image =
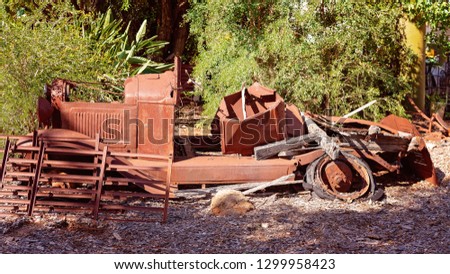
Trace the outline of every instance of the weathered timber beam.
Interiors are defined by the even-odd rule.
[[[260,146],[254,148],[254,154],[256,159],[259,160],[266,159],[276,155],[281,152],[296,149],[303,146],[307,145],[312,142],[318,142],[321,138],[320,136],[313,134],[308,134],[286,139],[281,141],[275,142]]]
[[[350,137],[342,139],[344,143],[341,144],[341,147],[347,147],[349,146],[356,149],[361,150],[368,150],[373,153],[382,152],[395,152],[406,151],[411,140],[411,139],[407,138],[387,136],[380,134],[374,139],[370,141],[365,140],[366,136],[357,135],[353,135]]]
[[[309,134],[312,134],[320,137],[320,141],[319,144],[325,152],[330,158],[334,160],[338,158],[339,154],[339,149],[338,145],[334,142],[332,138],[328,136],[326,132],[317,125],[310,117],[302,115],[306,124],[308,131]]]

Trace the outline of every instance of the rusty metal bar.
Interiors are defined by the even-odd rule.
[[[125,197],[129,197],[148,198],[161,198],[161,195],[153,194],[145,192],[128,192],[110,191],[104,191],[102,194],[102,198],[109,197],[117,197],[121,196]]]
[[[110,155],[113,156],[122,157],[120,156],[127,157],[135,157],[148,158],[158,160],[168,160],[169,156],[158,155],[154,154],[140,153],[119,152],[110,152]]]
[[[81,175],[73,175],[69,174],[65,175],[59,174],[54,175],[52,174],[42,174],[42,178],[44,179],[48,179],[51,178],[55,180],[68,180],[79,183],[94,184],[95,184],[95,181],[101,179],[99,176]]]
[[[172,169],[173,155],[171,154],[170,153],[169,157],[167,173],[166,186],[166,190],[164,200],[163,216],[162,221],[163,223],[167,222],[168,214],[168,209],[170,192],[171,174]]]
[[[112,165],[108,165],[108,170],[118,171],[137,170],[156,170],[167,169],[167,167],[165,166],[156,167],[154,166],[134,166],[114,164],[110,164]]]
[[[62,167],[66,169],[91,169],[100,168],[100,164],[91,163],[75,162],[66,161],[46,160],[44,164],[44,167]]]
[[[357,153],[359,152],[359,153],[363,154],[364,157],[376,162],[377,163],[390,172],[392,172],[396,171],[400,169],[400,165],[393,165],[384,160],[383,158],[376,154],[374,154],[367,150],[358,150]]]
[[[8,172],[8,176],[9,176],[13,178],[19,178],[20,176],[23,177],[33,177],[35,174],[35,172]]]
[[[106,159],[108,151],[108,147],[106,145],[103,149],[103,153],[101,161],[101,165],[98,176],[99,178],[100,179],[96,181],[97,193],[96,191],[95,202],[93,211],[94,219],[98,219],[99,208],[101,199],[102,191],[103,184],[106,166]]]
[[[58,153],[68,155],[76,155],[91,156],[102,155],[102,151],[86,150],[79,149],[75,150],[71,149],[53,148],[48,148],[47,151],[47,153]]]
[[[4,185],[3,189],[8,190],[6,189],[13,190],[22,190],[26,191],[27,190],[31,190],[31,187],[29,186],[12,185]]]
[[[15,210],[19,210],[23,209],[22,210],[26,209],[26,206],[11,205],[7,206],[3,205],[4,206],[0,206],[0,210],[12,210],[10,209]],[[1,212],[0,214],[1,216]]]
[[[0,190],[0,197],[5,198],[6,196],[17,195],[26,195],[27,192],[26,191],[22,191],[14,190],[15,191]]]
[[[6,166],[7,160],[9,156],[10,146],[11,145],[10,140],[11,139],[7,138],[5,146],[5,148],[2,161],[0,173],[0,188],[3,188],[3,179],[5,175],[6,171]]]
[[[105,183],[130,183],[143,184],[147,184],[164,183],[164,181],[154,180],[147,179],[131,178],[116,177],[112,177],[108,176],[105,180]]]
[[[59,201],[43,201],[37,200],[39,201],[35,201],[36,206],[37,205],[54,206],[58,206],[69,207],[71,206],[76,207],[86,207],[90,208],[94,206],[92,202],[87,203],[77,202]]]
[[[0,199],[0,203],[13,204],[23,204],[28,205],[29,203],[29,201],[25,200],[13,199],[15,200],[11,199]]]
[[[34,159],[30,159],[16,158],[12,158],[8,159],[8,162],[10,163],[19,164],[17,165],[26,164],[35,164],[38,162]]]
[[[134,206],[119,205],[113,204],[102,204],[101,207],[102,210],[125,210],[144,211],[159,212],[163,212],[164,210],[164,208],[160,207],[154,207]]]
[[[65,207],[67,208],[62,207],[58,207],[41,205],[35,205],[36,211],[44,212],[67,213],[86,213],[91,211],[92,210],[88,207],[84,208],[76,207]]]
[[[92,189],[77,189],[65,188],[47,187],[41,187],[40,189],[40,193],[46,194],[47,192],[56,193],[63,193],[61,194],[68,193],[78,193],[82,194],[91,195],[91,196],[96,193],[96,190]]]
[[[57,136],[59,137],[43,136],[38,136],[37,131],[35,136],[34,132],[33,135],[6,135],[0,134],[0,139],[6,139],[8,138],[17,140],[18,139],[28,139],[32,141],[32,144],[36,144],[37,147],[37,140],[45,141],[47,142],[51,141],[72,142],[78,142],[82,141],[84,143],[90,142],[95,143],[96,141],[95,139],[87,137],[63,137]]]
[[[65,194],[61,193],[55,193],[52,191],[48,191],[50,192],[39,192],[37,195],[37,197],[56,198],[62,198],[81,199],[90,199],[92,198],[92,194],[78,194],[70,193]]]
[[[38,138],[37,140],[38,134],[36,130],[34,130],[32,136],[32,145],[33,147],[38,149]],[[35,153],[33,150],[31,153],[31,159],[35,159],[36,154]],[[36,166],[32,164],[30,166],[30,172],[32,172],[34,167]],[[17,151],[17,146],[16,149]]]
[[[40,179],[41,173],[41,169],[44,159],[44,154],[46,146],[46,142],[41,142],[39,149],[38,160],[36,168],[35,175],[33,180],[31,192],[29,197],[28,198],[29,202],[28,215],[31,216],[33,212],[33,208],[35,203],[36,203],[36,196],[38,189],[39,177]]]
[[[100,141],[100,134],[98,133],[96,133],[95,144],[95,151],[99,151]],[[94,159],[94,165],[97,165],[98,163],[98,156],[95,156]],[[93,171],[93,175],[95,175],[97,171],[97,169],[96,169]],[[99,166],[97,167],[95,168],[97,168],[101,167]]]

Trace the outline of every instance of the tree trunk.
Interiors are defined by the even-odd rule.
[[[163,55],[164,59],[172,59],[174,55],[180,56],[183,52],[188,36],[188,25],[184,23],[184,19],[183,17],[186,13],[189,6],[189,0],[159,0],[159,9],[158,28],[157,32],[159,40],[170,42],[163,50]]]
[[[171,49],[172,53],[176,56],[181,56],[184,50],[185,46],[188,36],[188,24],[184,22],[184,18],[183,17],[186,13],[189,6],[189,0],[178,0],[177,5],[175,9],[175,17],[173,28],[174,32],[171,41]]]
[[[170,0],[160,0],[160,15],[158,19],[158,28],[157,30],[158,40],[169,42],[171,42],[172,30],[172,23],[173,19],[172,8],[172,1]],[[167,56],[169,54],[170,44],[164,48],[163,51],[163,56]]]

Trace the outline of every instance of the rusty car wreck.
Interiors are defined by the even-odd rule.
[[[123,103],[69,102],[69,85],[62,80],[47,90],[46,97],[38,100],[38,121],[46,127],[26,136],[3,136],[5,144],[0,173],[0,215],[31,215],[46,212],[85,212],[96,218],[124,219],[142,221],[153,220],[152,215],[167,221],[169,199],[177,196],[177,189],[187,186],[204,186],[272,181],[284,176],[290,180],[301,183],[303,187],[326,199],[339,199],[347,201],[357,199],[379,199],[383,193],[374,180],[373,172],[399,172],[403,170],[412,173],[434,185],[439,185],[434,168],[424,141],[415,127],[406,119],[391,115],[378,122],[338,117],[327,117],[299,111],[296,106],[285,103],[275,91],[256,83],[224,98],[211,125],[211,133],[203,136],[179,136],[174,133],[175,110],[180,101],[181,81],[181,63],[176,59],[174,70],[159,74],[139,75],[126,80]],[[134,219],[122,217],[124,211],[139,212]]]

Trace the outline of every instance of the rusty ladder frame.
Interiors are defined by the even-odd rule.
[[[0,174],[2,195],[8,198],[0,202],[6,204],[5,208],[11,208],[16,213],[0,214],[1,215],[13,215],[22,214],[33,215],[39,205],[39,212],[48,210],[52,211],[53,205],[61,211],[70,211],[70,205],[78,203],[61,202],[50,199],[39,200],[38,197],[50,197],[54,194],[61,195],[56,197],[67,197],[68,200],[77,198],[70,198],[71,194],[81,193],[88,201],[81,209],[91,207],[92,218],[99,219],[99,212],[108,212],[108,209],[123,211],[156,211],[161,212],[161,222],[167,222],[171,181],[172,155],[166,156],[143,154],[115,152],[109,151],[107,144],[100,148],[100,138],[96,135],[95,142],[95,147],[92,152],[73,149],[58,148],[49,146],[51,139],[39,138],[35,132],[32,136],[7,136]],[[43,178],[43,168],[57,168],[57,161],[46,159],[45,154],[54,154],[67,155],[94,156],[94,162],[90,164],[93,169],[93,176],[87,176],[87,180],[95,180],[94,189],[84,191],[80,189],[68,189],[63,191],[53,187],[43,188],[41,193],[40,182],[58,178],[63,181],[63,175],[50,176],[46,174]],[[167,161],[166,180],[161,181],[127,178],[111,178],[106,175],[106,171],[112,171],[111,166],[117,169],[118,165],[108,165],[108,158],[113,159],[115,157],[127,157],[131,158],[140,157]],[[158,195],[142,192],[131,193],[118,191],[108,191],[103,188],[107,181],[114,181],[137,185],[148,184],[155,182],[165,183],[164,195]],[[11,163],[21,163],[29,172],[16,172],[12,171],[10,180],[18,180],[24,182],[28,181],[27,185],[4,185],[10,191],[3,191],[3,186],[10,154],[16,152],[30,152],[31,159],[24,159],[12,161]],[[111,197],[118,196],[126,200],[130,197],[151,198],[163,199],[161,207],[140,207],[108,204],[102,199],[105,195]],[[11,139],[17,139],[21,137],[31,138],[31,146],[13,146]],[[79,139],[64,138],[60,140],[52,140],[59,143],[64,142],[79,142]],[[142,167],[123,165],[120,170],[137,170]],[[81,163],[73,162],[75,166],[82,165],[86,171],[90,163]],[[18,190],[23,198],[11,198]],[[95,140],[89,139],[82,139],[84,144]],[[148,221],[144,218],[130,221]],[[68,178],[81,176],[68,174]],[[20,209],[26,205],[26,209]],[[120,221],[123,219],[111,219]],[[64,162],[59,164],[64,166]],[[88,195],[92,195],[89,200]]]
[[[31,195],[30,193],[29,199],[30,203],[28,207],[28,215],[31,216],[33,212],[36,201],[36,195],[38,191],[39,180],[41,176],[43,162],[44,160],[44,155],[46,147],[46,143],[42,141],[41,143],[40,141],[38,156],[35,172],[34,178],[32,184]]]
[[[5,146],[2,162],[0,168],[0,189],[3,189],[3,179],[5,175],[6,171],[6,163],[9,156],[9,154],[11,146],[11,142],[9,136],[6,141]]]

